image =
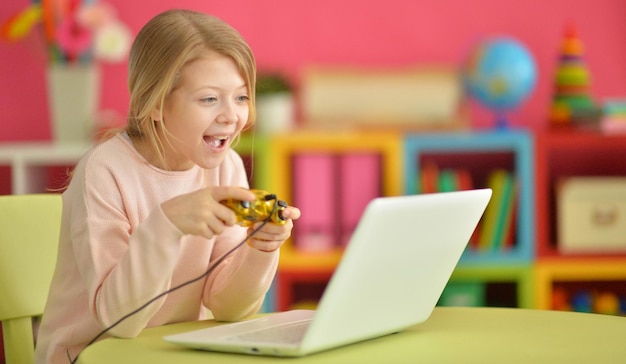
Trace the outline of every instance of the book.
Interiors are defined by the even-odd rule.
[[[381,167],[380,155],[372,153],[350,153],[338,157],[339,168],[338,168],[340,188],[338,198],[340,202],[337,208],[339,212],[340,228],[338,245],[345,246],[351,237],[359,221],[361,216],[370,200],[382,194]]]
[[[456,170],[456,182],[457,190],[470,190],[474,188],[474,184],[472,176],[470,170],[461,168]],[[470,238],[468,245],[470,249],[476,250],[478,248],[479,240],[480,229],[477,227]],[[477,225],[480,226],[480,224]]]
[[[433,193],[438,191],[439,176],[439,170],[438,166],[434,163],[426,162],[421,169],[420,174],[418,193],[423,193],[421,194],[429,193]]]
[[[487,251],[499,248],[501,244],[504,226],[503,225],[504,216],[509,209],[512,186],[512,179],[511,175],[508,171],[501,169],[496,169],[488,176],[487,187],[492,188],[492,198],[485,211],[483,218],[479,240],[479,249],[483,251]]]
[[[494,236],[493,249],[495,250],[499,250],[511,244],[507,241],[511,239],[511,231],[513,227],[513,218],[516,198],[514,181],[512,176],[510,173],[506,173],[503,177],[502,185],[499,187],[503,189],[501,203],[499,207],[498,222]]]
[[[440,171],[438,178],[438,192],[449,192],[458,190],[457,174],[455,170],[451,169],[444,169]]]
[[[507,250],[512,248],[516,245],[517,231],[517,226],[518,204],[518,195],[517,186],[515,186],[514,191],[514,196],[511,211],[509,218],[509,223],[507,224],[508,230],[504,234],[504,239],[502,249]]]
[[[472,176],[469,170],[465,169],[457,169],[456,172],[457,186],[458,190],[469,190],[474,189]]]
[[[335,164],[335,156],[329,153],[298,153],[292,157],[293,175],[293,195],[294,205],[299,207],[302,211],[306,211],[298,221],[298,229],[294,229],[294,246],[301,251],[313,252],[328,251],[333,249],[336,239],[336,223],[338,219],[335,199],[337,186],[337,172]]]

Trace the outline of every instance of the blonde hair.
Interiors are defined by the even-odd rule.
[[[163,135],[167,134],[163,120],[152,120],[153,111],[158,110],[162,111],[164,101],[175,85],[182,67],[212,51],[233,59],[248,87],[249,103],[249,117],[246,123],[246,128],[252,127],[256,117],[255,100],[256,66],[254,56],[249,46],[240,33],[219,18],[195,11],[175,9],[166,11],[155,16],[140,30],[132,46],[129,59],[128,84],[130,95],[130,104],[126,131],[130,136],[146,139],[153,148],[161,162],[166,165],[164,154],[164,141],[160,139],[157,133],[158,127],[164,131]]]

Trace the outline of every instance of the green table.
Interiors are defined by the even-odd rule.
[[[399,333],[295,359],[263,357],[238,354],[227,354],[190,350],[163,341],[162,336],[218,325],[215,321],[190,322],[145,329],[139,337],[132,339],[108,338],[86,348],[77,361],[82,364],[167,363],[185,364],[198,363],[274,363],[280,361],[302,364],[310,363],[447,363],[626,363],[626,318],[614,316],[552,311],[521,309],[488,308],[438,307],[427,321]]]

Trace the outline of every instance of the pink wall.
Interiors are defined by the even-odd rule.
[[[108,0],[118,9],[119,17],[128,24],[135,33],[153,14],[171,7],[187,7],[215,14],[239,29],[255,50],[260,69],[284,69],[296,80],[300,69],[309,64],[387,66],[427,63],[458,64],[464,53],[473,42],[487,35],[508,34],[524,42],[533,53],[538,63],[539,81],[536,89],[526,104],[512,117],[513,124],[540,128],[544,125],[551,94],[552,76],[564,25],[568,20],[576,23],[586,48],[586,60],[593,77],[592,90],[597,99],[626,95],[626,0],[559,0],[541,1],[509,0],[390,0],[382,2],[369,2],[361,0],[327,0],[305,1],[281,0],[200,1],[194,0]],[[35,36],[28,41],[15,44],[0,43],[0,110],[2,114],[0,141],[31,140],[45,140],[50,138],[45,81],[45,56]],[[113,109],[124,115],[128,101],[125,83],[126,69],[124,64],[103,65],[103,79],[101,105],[103,109]],[[27,4],[27,0],[0,1],[0,19],[4,20]],[[474,125],[490,125],[491,115],[479,108],[473,108]]]

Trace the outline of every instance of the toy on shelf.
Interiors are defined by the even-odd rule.
[[[590,75],[584,60],[584,46],[577,33],[576,27],[569,25],[566,29],[562,42],[554,82],[554,90],[552,104],[550,112],[550,122],[552,127],[560,127],[584,123],[597,122],[600,110],[595,104],[590,95]]]
[[[569,293],[565,290],[555,287],[552,293],[552,309],[559,310],[601,314],[610,315],[617,315],[621,316],[626,315],[626,311],[623,303],[626,302],[626,297],[620,297],[617,293],[606,291],[598,291],[580,290]]]
[[[464,65],[462,74],[465,87],[468,94],[482,105],[495,113],[495,124],[498,129],[507,129],[509,122],[506,114],[520,106],[534,89],[536,81],[536,69],[535,62],[531,53],[522,43],[510,37],[500,36],[484,40],[472,51]]]
[[[626,133],[626,98],[622,99],[612,99],[604,101],[603,111],[602,130],[608,133]]]

